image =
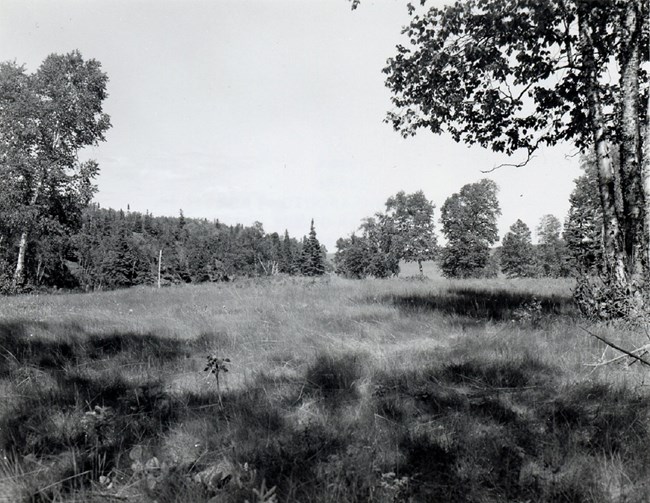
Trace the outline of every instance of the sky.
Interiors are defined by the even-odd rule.
[[[113,125],[104,142],[83,152],[82,157],[96,159],[100,165],[96,202],[105,207],[174,216],[182,210],[186,217],[217,219],[227,224],[262,222],[266,231],[300,237],[307,234],[313,217],[319,240],[334,252],[336,239],[353,233],[364,218],[384,209],[385,199],[401,190],[411,193],[421,189],[436,206],[436,226],[439,231],[439,207],[465,184],[487,177],[497,181],[502,214],[498,222],[502,237],[518,218],[534,230],[542,216],[551,213],[564,220],[574,179],[581,175],[573,147],[566,145],[544,149],[523,168],[503,167],[487,175],[483,172],[503,163],[523,161],[523,155],[511,159],[486,150],[455,143],[450,137],[422,131],[415,137],[404,139],[382,120],[391,105],[382,70],[398,43],[407,44],[400,29],[409,22],[405,0],[365,0],[352,12],[348,0],[56,0],[0,0],[0,61],[14,60],[33,73],[48,54],[80,50],[85,59],[98,59],[109,78],[105,109]]]

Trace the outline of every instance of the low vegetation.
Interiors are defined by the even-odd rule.
[[[0,493],[13,501],[381,501],[648,501],[650,470],[648,414],[650,399],[643,386],[647,370],[624,361],[609,365],[587,366],[615,355],[581,329],[587,328],[629,347],[640,335],[623,325],[590,325],[578,315],[571,301],[571,283],[566,280],[353,280],[276,277],[155,290],[143,288],[91,294],[7,297],[0,311],[0,382],[3,398],[0,415]],[[208,355],[220,366],[218,387],[213,373],[204,371]]]

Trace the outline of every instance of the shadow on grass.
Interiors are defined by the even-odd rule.
[[[416,312],[436,312],[449,316],[455,316],[471,320],[490,321],[507,321],[512,320],[518,310],[535,310],[540,315],[549,315],[572,314],[576,313],[571,297],[535,295],[527,293],[502,290],[485,290],[473,288],[458,289],[454,288],[440,294],[422,295],[417,294],[401,295],[388,295],[380,299],[384,303],[392,304],[407,315]]]
[[[620,460],[626,477],[646,479],[650,468],[650,456],[643,447],[650,439],[650,430],[646,418],[650,399],[628,388],[588,382],[558,388],[555,377],[559,370],[528,357],[515,361],[489,361],[473,360],[436,366],[399,375],[377,375],[374,394],[377,414],[399,424],[401,428],[399,447],[405,461],[396,469],[418,483],[410,488],[409,496],[418,501],[483,501],[488,494],[494,501],[610,501],[611,497],[602,479],[607,458]],[[648,490],[640,483],[627,494],[631,501],[643,501]]]
[[[118,335],[97,336],[98,344],[83,343],[81,329],[56,327],[57,339],[33,338],[16,326],[2,326],[3,347],[26,365],[36,366],[51,378],[52,386],[40,387],[35,383],[2,409],[0,419],[0,448],[28,471],[30,457],[57,467],[36,482],[28,497],[33,501],[60,501],[93,489],[100,477],[124,473],[124,484],[138,483],[138,501],[256,501],[255,489],[275,487],[280,501],[612,501],[602,481],[605,459],[616,459],[623,480],[647,481],[650,468],[648,412],[650,400],[629,388],[589,382],[559,387],[561,370],[530,355],[514,358],[439,360],[410,371],[376,370],[367,375],[369,354],[320,353],[296,376],[278,379],[256,374],[243,387],[218,393],[214,388],[174,391],[147,372],[124,377],[119,367],[66,366],[72,360],[85,361],[97,354],[110,360],[125,357],[141,361],[150,347],[161,343],[160,359],[171,359],[175,341],[166,346],[150,334],[136,337],[127,333],[124,343],[115,339]],[[155,458],[172,463],[168,443],[175,433],[182,436],[175,447],[189,453],[198,444],[200,451],[173,464],[166,472],[139,473],[130,455],[134,446],[145,446],[151,452],[143,462]],[[626,501],[644,501],[642,483],[626,488]],[[47,351],[58,356],[43,366],[37,351]],[[206,473],[218,474],[216,483],[203,481]],[[184,343],[203,348],[205,339]],[[10,364],[7,376],[18,370]]]
[[[61,323],[12,321],[0,323],[0,377],[9,375],[13,369],[28,366],[43,370],[64,370],[66,366],[100,360],[118,358],[136,363],[149,363],[162,365],[186,358],[196,351],[207,350],[216,345],[224,345],[227,336],[220,333],[204,333],[193,339],[183,339],[171,337],[163,337],[153,333],[117,332],[101,334],[89,333],[76,323]]]

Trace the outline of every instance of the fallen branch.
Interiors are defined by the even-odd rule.
[[[621,360],[628,357],[627,353],[606,361],[602,361],[597,363],[589,363],[583,365],[588,366],[596,367],[610,364]],[[631,351],[631,353],[637,353],[641,352],[643,354],[639,355],[642,356],[647,353],[650,348],[650,344],[645,344],[647,345],[642,346],[637,349]]]
[[[635,352],[644,351],[648,349],[650,345],[647,345],[637,349],[630,351],[620,347],[600,336],[582,327],[579,327],[588,334],[606,344],[616,350],[621,352],[630,357],[650,367],[650,363],[646,360],[635,354]],[[623,358],[623,356],[610,361],[609,363],[618,359]]]

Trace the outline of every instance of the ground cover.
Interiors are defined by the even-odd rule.
[[[645,334],[624,325],[593,324],[579,316],[571,301],[570,280],[502,280],[461,281],[404,279],[349,281],[334,277],[316,281],[278,277],[272,279],[161,289],[140,288],[102,293],[23,296],[3,299],[0,311],[0,500],[13,501],[381,501],[646,501],[650,499],[649,410],[646,369],[625,361],[600,367],[587,365],[616,355],[584,332],[584,327],[628,347],[644,343]],[[215,377],[204,371],[208,354],[229,359],[217,389]]]

